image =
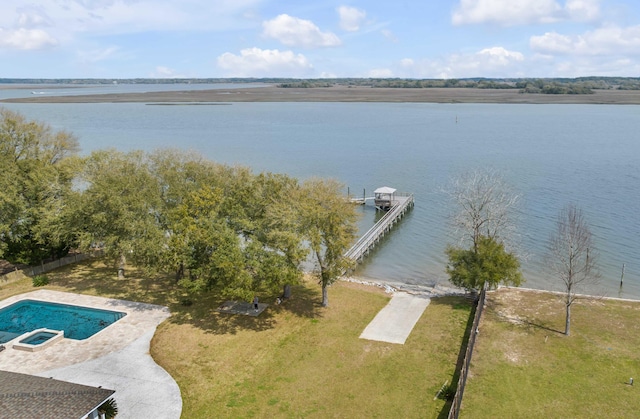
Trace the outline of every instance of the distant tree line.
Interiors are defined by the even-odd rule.
[[[0,108],[0,229],[0,257],[15,263],[36,264],[47,258],[61,257],[72,249],[86,251],[101,248],[120,277],[124,276],[128,264],[133,264],[150,274],[170,273],[186,288],[195,291],[218,289],[225,295],[249,300],[254,293],[272,293],[286,285],[298,283],[303,274],[302,265],[311,251],[317,266],[318,280],[323,289],[323,304],[327,305],[326,288],[348,268],[349,261],[342,257],[355,236],[355,209],[342,195],[342,186],[334,180],[312,179],[302,182],[283,174],[254,173],[247,167],[232,167],[212,162],[197,154],[171,150],[121,152],[113,149],[95,151],[84,157],[78,155],[78,140],[66,131],[54,131],[45,124],[26,120],[22,115]]]
[[[398,78],[332,78],[310,79],[278,78],[171,78],[163,79],[141,78],[119,79],[36,79],[0,78],[0,84],[48,84],[83,85],[94,84],[205,84],[228,83],[257,83],[272,84],[284,88],[323,88],[336,86],[395,88],[469,88],[492,89],[517,89],[522,93],[561,94],[589,94],[596,90],[606,90],[610,89],[623,90],[640,90],[640,78],[628,77],[597,77],[562,78],[480,78],[424,79]]]
[[[279,86],[285,88],[311,88],[337,86],[360,87],[393,88],[461,88],[490,89],[518,89],[520,93],[557,94],[591,94],[596,90],[607,90],[611,89],[626,90],[640,90],[640,78],[632,78],[582,77],[584,78],[532,78],[502,79],[476,78],[452,79],[407,79],[397,78],[345,79],[322,79],[294,80],[280,83]]]

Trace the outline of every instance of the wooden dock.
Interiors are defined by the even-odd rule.
[[[345,256],[353,260],[357,263],[361,262],[364,258],[407,212],[410,209],[414,206],[414,198],[413,194],[407,193],[399,193],[394,195],[393,204],[388,212],[371,228],[345,253]]]

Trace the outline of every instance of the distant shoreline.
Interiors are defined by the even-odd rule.
[[[390,88],[337,86],[333,87],[293,88],[282,88],[274,86],[267,87],[228,89],[194,90],[114,94],[101,94],[62,96],[48,95],[0,100],[5,103],[152,103],[173,104],[263,102],[343,102],[400,103],[482,103],[505,104],[591,104],[640,105],[640,90],[597,90],[592,94],[571,95],[567,94],[544,94],[520,93],[518,89],[439,88]]]

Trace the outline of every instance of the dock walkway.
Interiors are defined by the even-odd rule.
[[[414,196],[410,193],[399,193],[394,196],[393,205],[389,211],[370,229],[345,253],[345,257],[352,259],[357,263],[361,261],[391,229],[406,213],[414,204]]]

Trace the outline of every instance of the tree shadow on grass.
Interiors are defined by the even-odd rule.
[[[208,333],[221,334],[234,334],[241,330],[261,331],[273,328],[279,318],[286,318],[287,314],[308,318],[316,318],[321,316],[322,310],[318,291],[309,286],[301,285],[292,286],[292,296],[279,305],[275,304],[277,295],[260,297],[261,302],[266,302],[270,305],[257,316],[221,313],[216,310],[227,300],[217,289],[195,294],[189,293],[169,275],[151,276],[132,268],[127,271],[125,278],[117,278],[117,269],[105,264],[103,259],[96,259],[65,266],[47,274],[50,280],[50,289],[98,296],[136,302],[166,306],[172,314],[168,321],[177,324],[188,324],[201,329]]]
[[[468,311],[469,314],[458,352],[454,373],[449,387],[453,392],[444,392],[453,395],[455,393],[461,373],[467,346],[472,329],[475,312],[473,308],[474,303],[472,298],[468,296],[454,296],[450,297],[443,297],[433,298],[430,304],[438,304],[449,305],[452,309]],[[452,396],[448,398],[446,394],[439,396],[445,400],[443,408],[438,416],[438,419],[447,419],[452,406]]]
[[[485,311],[490,313],[502,321],[517,325],[521,325],[530,328],[545,330],[550,332],[564,335],[564,331],[560,330],[554,326],[554,322],[545,320],[530,314],[525,314],[521,315],[515,314],[511,315],[507,314],[513,306],[506,304],[510,301],[497,298],[487,298],[486,303]],[[520,313],[525,310],[516,310]]]
[[[176,324],[190,324],[208,333],[219,334],[235,334],[242,330],[264,331],[273,328],[279,319],[286,318],[287,314],[308,318],[316,318],[321,316],[321,306],[317,299],[317,293],[307,287],[301,285],[292,287],[292,297],[277,305],[275,303],[277,297],[262,298],[261,301],[269,301],[269,306],[257,316],[252,316],[241,314],[223,313],[217,310],[228,300],[221,297],[214,292],[200,294],[193,299],[193,304],[188,306],[178,303],[170,306],[172,315],[169,321]]]
[[[564,331],[559,330],[554,328],[543,322],[538,323],[527,320],[526,320],[522,323],[527,326],[544,330],[554,333],[562,335],[564,335]]]
[[[175,282],[165,277],[153,277],[143,274],[140,270],[130,269],[125,278],[117,278],[117,272],[115,268],[104,264],[102,260],[90,260],[66,266],[47,273],[51,284],[51,288],[74,293],[93,295],[109,298],[167,306],[175,299],[176,289]]]

